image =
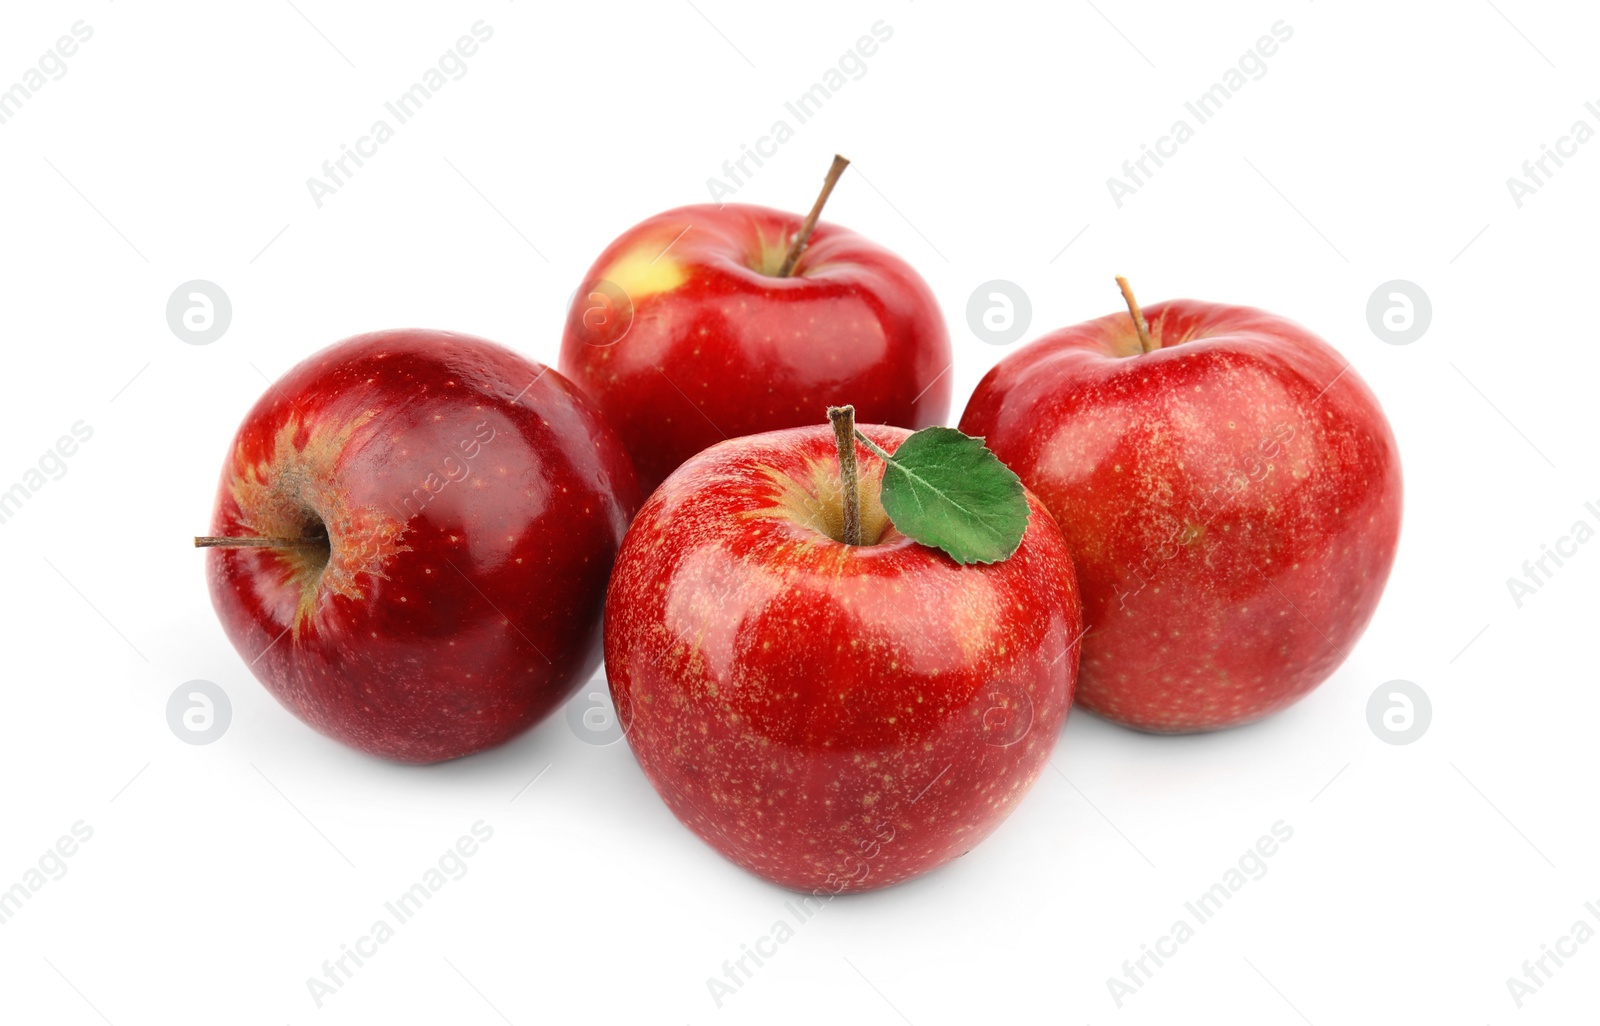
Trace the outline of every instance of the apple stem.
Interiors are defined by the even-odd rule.
[[[855,412],[852,404],[839,407],[829,407],[827,413],[835,434],[838,449],[842,488],[843,526],[844,544],[854,546],[862,544],[860,497],[855,442]]]
[[[193,539],[196,548],[209,547],[238,548],[249,547],[292,548],[311,547],[321,547],[327,544],[326,538],[274,538],[255,536],[227,537],[208,536],[198,536]]]
[[[1161,348],[1159,343],[1153,340],[1149,332],[1145,318],[1126,278],[1118,275],[1115,279],[1127,305],[1136,329],[1142,352],[1149,353]]]
[[[823,186],[813,206],[804,221],[777,273],[777,277],[790,277],[807,244],[822,210],[838,180],[849,163],[848,159],[836,154],[825,178]]]

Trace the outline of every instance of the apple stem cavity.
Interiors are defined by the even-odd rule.
[[[328,544],[327,537],[276,538],[253,536],[225,537],[215,536],[196,536],[193,544],[197,548],[213,547],[230,548],[261,547],[278,548],[325,548]]]
[[[836,154],[825,178],[823,186],[813,206],[804,221],[777,273],[778,278],[791,276],[808,242],[823,208],[840,177],[850,162],[842,156]]]
[[[838,449],[842,488],[843,522],[843,543],[852,546],[862,545],[861,505],[855,444],[857,433],[855,426],[855,412],[852,404],[840,407],[829,407],[827,412],[834,431]]]
[[[1160,348],[1160,343],[1152,339],[1143,313],[1127,279],[1118,275],[1115,280],[1127,305],[1136,329],[1142,352],[1147,354]]]

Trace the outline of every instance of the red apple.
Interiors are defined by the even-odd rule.
[[[1401,517],[1401,471],[1395,440],[1375,397],[1338,352],[1294,322],[1251,308],[1177,300],[1147,308],[1149,352],[1128,313],[1114,314],[1044,336],[1002,361],[981,381],[960,422],[963,432],[980,436],[1041,497],[1068,538],[1083,591],[1087,628],[1077,701],[1110,720],[1153,732],[1190,732],[1245,723],[1287,706],[1327,678],[1344,660],[1374,613],[1395,556]]]
[[[1000,824],[1042,771],[1071,702],[1081,615],[1071,560],[1050,515],[1029,495],[1030,520],[1016,553],[999,563],[959,565],[943,552],[914,542],[890,525],[879,498],[884,464],[858,445],[862,545],[844,545],[838,451],[830,428],[822,426],[772,432],[718,444],[682,465],[646,502],[624,543],[608,594],[605,627],[606,666],[619,719],[647,777],[681,821],[734,863],[783,886],[827,895],[881,887],[922,874],[968,851]],[[896,450],[909,433],[893,427],[867,426],[862,432],[886,450]]]
[[[639,494],[626,454],[587,400],[562,375],[482,339],[439,331],[397,330],[361,335],[330,346],[294,367],[259,400],[239,428],[224,466],[214,516],[207,573],[213,602],[229,639],[274,696],[308,725],[357,749],[403,762],[426,763],[458,757],[503,743],[542,718],[596,669],[604,587]]]
[[[818,222],[790,276],[779,276],[787,252],[803,224],[802,217],[754,205],[686,206],[647,219],[612,242],[592,266],[569,312],[558,367],[595,399],[633,458],[645,493],[689,457],[721,439],[814,423],[819,409],[848,398],[863,420],[915,428],[942,423],[949,411],[951,349],[942,315],[926,282],[900,258],[846,228]]]

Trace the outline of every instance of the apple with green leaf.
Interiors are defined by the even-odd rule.
[[[693,457],[666,480],[641,509],[622,547],[607,597],[605,661],[618,716],[646,776],[680,820],[731,861],[779,885],[819,894],[866,890],[910,879],[967,852],[1000,824],[1042,771],[1072,700],[1081,613],[1072,560],[1051,515],[980,442],[949,428],[855,427],[852,408],[830,409],[833,430],[821,425],[775,431],[720,443]]]

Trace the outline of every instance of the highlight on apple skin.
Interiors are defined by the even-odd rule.
[[[412,329],[375,332],[344,340],[304,360],[271,386],[246,416],[227,452],[208,540],[207,574],[212,600],[226,633],[254,674],[284,706],[315,729],[361,751],[404,762],[429,763],[482,751],[518,735],[550,711],[597,668],[600,618],[609,571],[639,497],[628,456],[588,401],[558,373],[488,341],[454,333]]]
[[[917,428],[943,423],[950,410],[952,352],[943,316],[927,283],[901,258],[848,229],[818,221],[790,275],[779,275],[803,218],[763,207],[731,204],[686,206],[650,217],[612,242],[590,268],[567,317],[558,367],[593,398],[632,455],[646,495],[688,457],[726,438],[813,424],[820,409],[845,400],[854,404],[862,421]]]
[[[624,543],[606,601],[605,648],[611,691],[627,740],[652,784],[682,823],[733,862],[778,885],[821,895],[874,889],[919,876],[971,850],[1006,818],[1045,767],[1071,702],[1082,615],[1067,544],[1038,500],[1028,495],[1030,514],[1019,548],[1000,563],[960,565],[943,551],[914,542],[891,525],[878,497],[885,465],[864,447],[857,450],[862,545],[844,545],[839,450],[827,425],[770,432],[720,443],[686,462],[646,501]],[[909,436],[904,429],[873,425],[860,430],[891,453]]]
[[[1329,677],[1345,659],[1374,614],[1394,560],[1403,508],[1401,470],[1395,438],[1373,394],[1336,350],[1300,325],[1260,310],[1180,299],[1140,309],[1126,290],[1132,312],[1110,315],[1044,336],[1001,361],[981,380],[960,421],[961,431],[981,437],[1049,508],[1069,541],[1082,586],[1087,627],[1077,701],[1112,721],[1154,732],[1196,732],[1250,722],[1291,704]]]

